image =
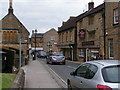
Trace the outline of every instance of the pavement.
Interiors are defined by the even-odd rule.
[[[25,73],[25,84],[24,88],[61,88],[57,83],[56,81],[51,75],[47,69],[48,68],[45,68],[44,64],[40,61],[36,60],[32,61],[34,60],[29,60],[29,61],[28,65],[27,65],[21,68],[24,69]]]

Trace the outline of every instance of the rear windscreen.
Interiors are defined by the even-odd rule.
[[[103,68],[102,71],[103,77],[105,82],[114,83],[120,83],[120,65],[116,65],[118,66],[112,66]]]

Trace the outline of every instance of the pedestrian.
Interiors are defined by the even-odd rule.
[[[33,55],[33,60],[35,60],[35,54],[33,52],[32,57]]]

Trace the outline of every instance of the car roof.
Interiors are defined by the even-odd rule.
[[[120,65],[120,60],[97,60],[93,61],[89,61],[85,63],[87,63],[96,64],[94,65],[106,67],[107,66],[116,65]]]

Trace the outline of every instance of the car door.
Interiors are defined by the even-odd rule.
[[[85,87],[84,82],[85,78],[88,68],[90,65],[91,64],[86,63],[88,64],[83,64],[79,67],[76,69],[75,74],[72,78],[71,81],[72,86],[75,88],[84,88]]]

